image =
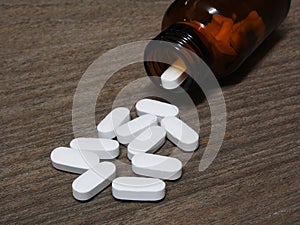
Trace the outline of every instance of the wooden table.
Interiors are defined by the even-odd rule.
[[[299,21],[300,1],[293,1],[289,14],[285,21],[245,63],[237,76],[222,83],[222,87],[227,109],[227,127],[225,139],[220,152],[210,167],[202,173],[197,170],[210,133],[210,115],[207,101],[203,102],[196,106],[200,116],[201,130],[200,148],[185,166],[182,178],[176,182],[167,182],[167,194],[165,199],[157,203],[127,202],[118,201],[111,197],[111,186],[89,202],[81,203],[73,199],[71,185],[77,175],[65,173],[55,170],[51,165],[50,154],[53,149],[59,146],[67,146],[74,137],[72,125],[72,109],[73,99],[77,85],[82,75],[92,62],[110,49],[129,42],[150,39],[159,32],[162,16],[171,0],[140,1],[136,0],[69,1],[63,0],[44,1],[28,0],[21,1],[10,0],[2,0],[0,4],[1,120],[1,201],[0,218],[1,224],[71,224],[92,223],[123,224],[206,224],[295,224],[300,222],[300,162],[299,158],[300,82],[300,31]],[[106,84],[97,103],[95,115],[97,123],[110,111],[115,95],[130,81],[146,75],[141,63],[122,69]],[[119,159],[126,161],[125,146]],[[172,148],[172,144],[167,143],[163,149]]]

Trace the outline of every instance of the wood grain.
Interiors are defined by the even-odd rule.
[[[249,59],[234,77],[222,82],[228,115],[227,132],[222,148],[213,164],[204,172],[198,172],[198,166],[210,133],[210,112],[207,104],[204,100],[197,107],[200,116],[201,130],[201,146],[184,168],[183,178],[176,182],[167,182],[167,194],[165,199],[157,203],[125,202],[113,200],[110,187],[87,203],[80,203],[73,199],[70,185],[77,175],[60,172],[52,168],[49,156],[54,147],[67,146],[73,137],[72,122],[72,104],[76,87],[83,73],[92,62],[102,54],[115,47],[133,41],[149,39],[159,32],[162,16],[171,0],[142,1],[138,0],[93,1],[39,0],[2,0],[0,4],[0,15],[1,127],[0,143],[1,149],[1,197],[0,218],[1,224],[81,224],[85,223],[102,224],[263,224],[300,224],[300,161],[299,157],[300,95],[300,40],[299,23],[300,1],[293,1],[289,15],[280,27]],[[123,69],[106,84],[96,108],[96,120],[98,121],[108,113],[114,97],[128,81],[145,76],[144,69],[140,63]],[[173,146],[168,142],[162,151],[166,154]],[[124,146],[120,158],[125,161]]]

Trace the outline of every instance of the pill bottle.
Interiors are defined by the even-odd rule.
[[[235,71],[247,58],[263,41],[271,32],[277,28],[287,15],[290,7],[290,0],[175,0],[167,10],[163,18],[162,25],[162,32],[155,37],[146,47],[144,55],[144,63],[146,72],[150,76],[161,77],[167,69],[172,67],[174,71],[168,72],[173,76],[179,76],[176,79],[177,84],[187,90],[191,84],[190,77],[185,73],[189,67],[189,71],[195,76],[201,76],[201,69],[197,68],[197,59],[201,58],[211,70],[217,78],[223,77],[228,75]],[[172,47],[158,44],[161,42],[167,42],[172,43]],[[189,51],[184,51],[185,48],[196,54],[196,58],[189,55]],[[163,63],[158,59],[168,59],[171,63]],[[165,89],[175,89],[177,85],[171,85],[172,86]],[[181,76],[175,70],[183,72]]]

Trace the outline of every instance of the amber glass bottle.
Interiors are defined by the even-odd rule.
[[[172,61],[176,61],[180,57],[187,67],[191,67],[191,71],[198,76],[201,76],[199,69],[193,71],[192,67],[197,64],[197,60],[187,55],[189,53],[180,51],[183,47],[190,50],[198,55],[210,68],[217,77],[225,76],[230,74],[238,68],[241,64],[263,41],[272,31],[277,28],[287,15],[290,5],[290,0],[176,0],[170,6],[166,12],[162,24],[162,32],[152,40],[171,42],[175,44],[174,48],[165,48],[165,46],[150,42],[145,51],[145,68],[149,76],[160,76],[170,65],[156,61],[155,58],[168,58]]]

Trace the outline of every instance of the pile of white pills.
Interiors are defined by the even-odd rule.
[[[115,108],[101,121],[97,127],[99,138],[77,138],[71,141],[70,148],[60,147],[53,150],[50,157],[53,165],[56,169],[81,175],[75,179],[72,185],[72,189],[74,198],[81,201],[85,201],[90,199],[110,185],[112,182],[112,194],[116,199],[138,201],[157,201],[163,199],[165,195],[166,183],[162,180],[176,180],[180,178],[182,174],[182,165],[181,161],[175,158],[154,154],[165,142],[167,138],[179,148],[184,151],[189,152],[193,152],[198,148],[199,136],[196,132],[185,123],[179,119],[179,108],[173,105],[155,100],[149,99],[142,99],[136,103],[137,118],[130,120],[130,109],[123,107]],[[116,159],[119,155],[119,143],[127,146],[127,156],[132,165],[132,170],[138,177],[117,177],[116,172],[116,167],[111,160]]]

